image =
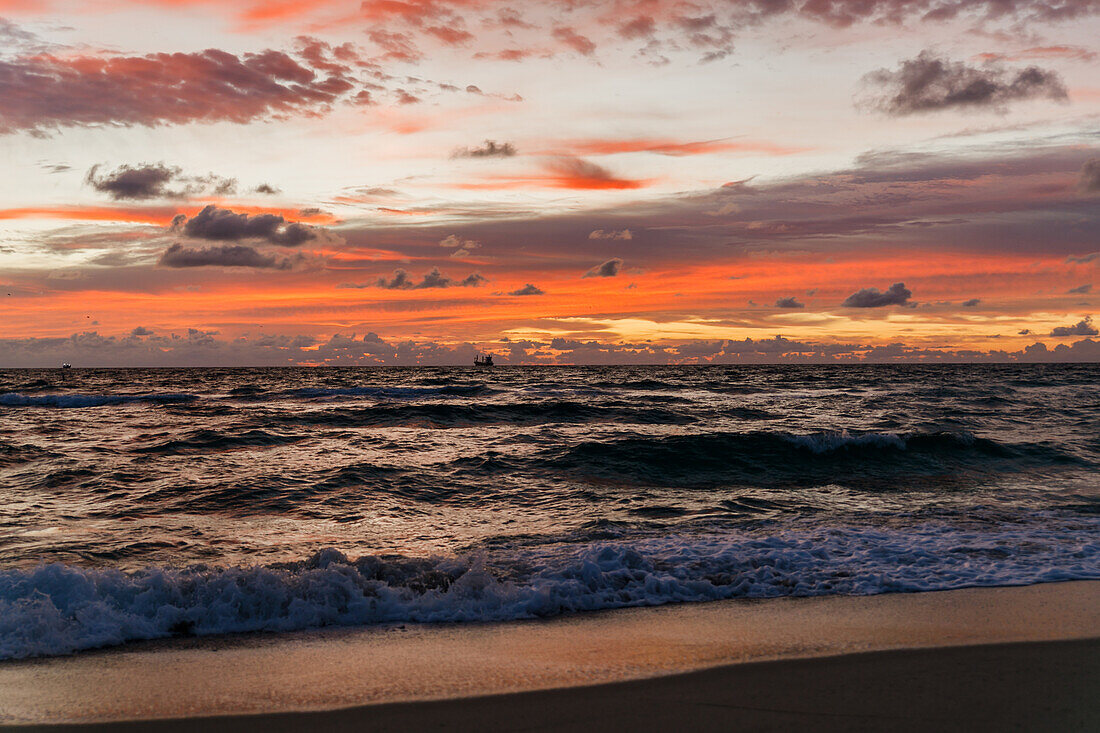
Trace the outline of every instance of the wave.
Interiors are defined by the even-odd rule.
[[[246,567],[153,567],[134,572],[53,564],[0,572],[0,659],[61,654],[140,639],[256,631],[287,631],[327,626],[417,622],[476,622],[546,617],[583,611],[723,599],[922,591],[1100,578],[1100,518],[1088,517],[1069,522],[1049,518],[979,531],[935,522],[897,529],[826,525],[773,534],[676,535],[649,539],[529,547],[461,557],[427,558],[368,556],[353,560],[330,548],[302,562]]]
[[[62,394],[30,395],[19,393],[0,393],[0,406],[15,407],[83,408],[132,403],[144,403],[167,404],[192,402],[200,399],[197,395],[182,393],[128,394]]]
[[[428,396],[460,396],[471,397],[492,394],[498,391],[483,384],[473,385],[453,385],[434,387],[393,387],[375,386],[353,387],[305,387],[288,390],[282,394],[289,396],[318,399],[349,396],[363,396],[396,399],[407,399]]]
[[[679,382],[668,381],[652,379],[640,379],[636,380],[613,381],[607,380],[593,382],[590,386],[601,388],[609,388],[613,390],[631,390],[644,391],[667,390],[676,390],[681,389],[685,386]]]
[[[289,399],[332,400],[344,397],[371,397],[384,400],[408,400],[426,397],[476,397],[494,394],[499,391],[482,384],[469,385],[453,385],[438,387],[394,387],[376,386],[354,387],[304,387],[285,390],[269,391],[257,385],[248,385],[231,389],[226,396],[230,400],[255,402],[276,401]],[[174,404],[195,402],[204,399],[200,395],[184,393],[108,394],[29,394],[18,392],[0,393],[0,406],[20,407],[82,408],[135,403]]]
[[[626,403],[596,405],[572,401],[532,402],[496,404],[479,404],[444,402],[421,404],[385,404],[362,408],[319,411],[269,416],[272,422],[340,427],[394,426],[425,426],[441,428],[499,424],[518,425],[533,425],[549,423],[617,422],[635,424],[685,425],[697,422],[699,418],[675,410],[632,406]]]
[[[729,483],[753,485],[816,485],[824,482],[890,488],[929,475],[959,475],[966,472],[1006,472],[1028,468],[1054,468],[1079,461],[1056,447],[1039,443],[1017,444],[1001,443],[964,432],[851,434],[846,431],[806,434],[761,431],[708,433],[657,437],[638,436],[606,441],[590,441],[562,450],[543,450],[540,460],[545,467],[585,476],[666,486]]]
[[[16,444],[0,440],[0,468],[8,467],[45,459],[56,457],[56,453],[52,452],[31,444]]]
[[[177,455],[248,449],[277,447],[305,440],[310,436],[304,435],[282,435],[256,429],[235,434],[206,429],[199,429],[191,432],[182,437],[132,449],[134,453],[169,455]]]
[[[49,380],[41,379],[35,379],[17,386],[15,389],[21,392],[38,392],[52,390],[56,390],[59,385]]]

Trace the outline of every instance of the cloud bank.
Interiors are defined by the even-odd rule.
[[[778,336],[771,338],[659,344],[568,339],[446,343],[432,341],[388,340],[373,332],[361,337],[338,333],[323,339],[307,335],[257,335],[235,338],[218,338],[217,332],[191,328],[182,333],[152,333],[150,329],[136,329],[124,336],[102,335],[92,330],[65,337],[0,339],[0,368],[53,367],[68,361],[79,367],[104,366],[186,366],[335,364],[339,365],[466,365],[478,352],[508,350],[498,357],[503,364],[675,364],[808,363],[831,364],[860,363],[955,363],[968,362],[1007,363],[1100,362],[1100,342],[1089,338],[1050,348],[1040,341],[1015,352],[915,348],[898,343],[878,346],[797,341]]]

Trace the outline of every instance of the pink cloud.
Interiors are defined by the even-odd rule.
[[[214,49],[193,53],[160,53],[141,56],[63,56],[43,55],[0,61],[0,98],[6,100],[0,110],[0,132],[30,131],[39,132],[66,126],[152,126],[198,122],[246,122],[297,115],[316,116],[324,114],[356,87],[350,79],[342,74],[324,74],[284,52],[270,50],[241,56]]]

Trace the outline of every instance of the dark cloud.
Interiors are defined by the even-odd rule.
[[[202,267],[212,266],[286,270],[292,268],[294,263],[290,258],[279,258],[274,255],[261,253],[251,246],[241,245],[218,245],[200,248],[188,248],[179,243],[175,243],[166,250],[161,257],[158,264],[164,267],[177,268]]]
[[[1093,336],[1098,335],[1098,330],[1093,326],[1091,317],[1087,317],[1071,326],[1066,326],[1056,327],[1052,330],[1050,336],[1055,337],[1086,336]]]
[[[472,148],[468,147],[457,149],[451,155],[452,158],[502,158],[515,156],[517,153],[515,146],[509,142],[505,142],[499,143],[492,140],[485,140],[482,146]]]
[[[189,219],[180,214],[172,223],[172,229],[180,231],[188,237],[216,241],[237,241],[247,239],[260,239],[280,246],[293,247],[318,238],[322,230],[296,222],[287,222],[283,216],[275,214],[261,214],[251,215],[220,208],[214,205],[207,205],[197,214]]]
[[[1085,284],[1068,290],[1066,294],[1086,294],[1090,293],[1093,287],[1091,283],[1089,284]]]
[[[1080,175],[1079,186],[1080,190],[1086,193],[1095,193],[1100,192],[1100,158],[1094,158],[1085,162],[1081,170]]]
[[[897,70],[880,69],[865,76],[864,82],[872,92],[866,103],[892,115],[905,115],[956,108],[982,108],[1003,111],[1011,101],[1044,98],[1063,101],[1069,98],[1064,84],[1058,73],[1033,66],[1020,70],[1012,70],[993,64],[976,67],[942,58],[926,50],[913,59],[903,61]]]
[[[964,307],[975,307],[980,304],[981,300],[977,298],[973,298],[960,303]]]
[[[261,183],[252,190],[256,193],[268,195],[276,195],[282,192],[279,189],[267,183]]]
[[[864,288],[851,295],[842,303],[842,307],[865,308],[871,308],[898,305],[907,305],[913,293],[901,281],[891,285],[885,292],[874,287]]]
[[[536,286],[528,282],[524,287],[509,292],[508,295],[515,296],[532,296],[543,295],[546,293]]]
[[[775,307],[779,308],[796,309],[803,308],[806,306],[797,300],[797,298],[792,296],[793,297],[783,297],[778,299],[775,303]]]
[[[138,167],[123,166],[110,173],[101,176],[97,174],[99,166],[93,166],[87,173],[85,181],[96,190],[108,194],[115,199],[143,199],[167,196],[166,186],[181,170],[177,168],[170,168],[162,164],[146,164]]]
[[[610,277],[617,276],[622,268],[623,262],[621,258],[616,257],[608,260],[592,268],[585,273],[583,277],[587,278],[592,277]]]
[[[130,333],[131,336],[151,336],[155,332],[151,330],[140,326],[134,328]]]
[[[372,285],[383,288],[394,290],[441,288],[454,287],[477,287],[488,280],[478,273],[473,273],[461,280],[455,280],[443,275],[438,268],[434,268],[418,282],[414,281],[404,269],[395,269],[393,279],[380,278]],[[339,287],[368,287],[365,285],[343,284]]]
[[[114,200],[141,200],[155,198],[182,198],[203,193],[228,196],[236,191],[236,180],[211,174],[204,176],[184,176],[180,168],[168,166],[162,163],[142,163],[136,166],[123,165],[112,171],[101,173],[99,164],[90,168],[84,181],[97,191],[108,194]]]
[[[460,287],[477,287],[489,280],[478,273],[473,273],[457,283]]]
[[[403,269],[398,269],[394,271],[394,276],[392,279],[380,278],[376,281],[375,286],[388,289],[409,289],[414,288],[416,284],[409,276],[407,271]],[[358,285],[348,284],[352,287],[366,287],[366,285]],[[424,282],[428,282],[428,276],[425,276]],[[436,274],[438,278],[438,270],[433,270]]]

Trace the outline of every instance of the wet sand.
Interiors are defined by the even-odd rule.
[[[937,593],[723,602],[616,611],[539,621],[475,625],[342,630],[285,635],[226,637],[147,643],[69,657],[0,664],[0,721],[9,724],[85,723],[80,730],[531,730],[762,730],[810,728],[832,730],[1100,730],[1100,582],[1074,582],[1016,588],[972,589]]]

